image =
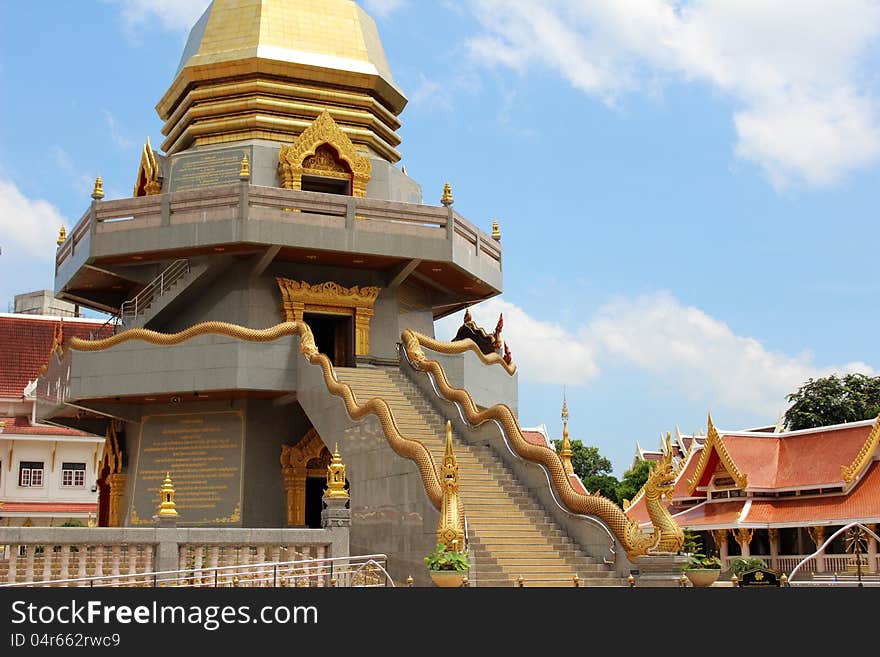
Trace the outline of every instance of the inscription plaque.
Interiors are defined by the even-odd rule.
[[[202,413],[150,415],[143,417],[129,523],[134,526],[152,524],[160,502],[160,489],[166,473],[170,472],[175,490],[175,502],[180,524],[193,525],[235,524],[241,521],[242,475],[242,461],[244,442],[244,418],[241,411],[219,411]]]
[[[198,153],[181,154],[173,157],[171,166],[170,187],[171,192],[181,191],[225,185],[240,181],[239,175],[243,158],[246,154],[251,163],[253,160],[251,147],[214,150]]]
[[[749,570],[744,572],[740,579],[740,587],[765,586],[780,587],[780,573],[773,570],[762,568]]]

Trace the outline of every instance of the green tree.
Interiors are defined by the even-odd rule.
[[[654,462],[643,460],[637,463],[634,467],[626,471],[617,489],[620,504],[622,505],[624,500],[632,500],[642,487],[647,480],[654,466]]]
[[[609,459],[601,455],[597,447],[585,445],[579,440],[570,441],[572,452],[572,465],[576,475],[580,478],[587,490],[592,493],[599,491],[602,495],[620,504],[617,489],[619,482],[616,477],[610,474],[612,469],[612,464]],[[558,454],[561,451],[562,440],[553,441]]]
[[[811,378],[794,393],[788,395],[787,400],[792,404],[784,415],[787,429],[796,430],[876,418],[880,413],[880,376],[872,377],[857,373],[841,376],[833,375],[816,379]]]
[[[593,446],[585,446],[579,439],[570,441],[572,453],[571,459],[573,468],[576,474],[583,480],[593,476],[609,474],[613,468],[610,460],[600,454],[598,448]],[[554,441],[557,453],[561,452],[562,440]]]

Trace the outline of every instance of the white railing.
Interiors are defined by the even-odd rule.
[[[120,316],[123,322],[128,318],[134,318],[149,308],[152,304],[166,293],[179,279],[190,271],[190,262],[185,259],[177,259],[133,298],[123,303],[120,309]]]
[[[125,582],[129,585],[143,584],[145,573],[152,572],[155,561],[155,545],[148,543],[107,545],[67,544],[57,545],[11,544],[4,547],[3,557],[0,561],[0,581],[5,580],[7,586],[19,585],[19,579],[30,586],[49,586],[51,581],[79,581],[72,586],[88,586],[87,581],[94,579]]]
[[[799,571],[803,573],[820,574],[847,573],[850,569],[854,558],[852,554],[825,554],[824,556],[812,555],[781,555],[774,557],[767,555],[750,555],[763,560],[768,568],[787,573],[791,572],[798,564],[802,564]],[[868,555],[862,554],[862,560],[865,573],[880,573],[880,555],[874,556],[873,567]],[[726,559],[724,565],[724,569],[729,569],[731,561],[737,559],[737,555]]]
[[[394,587],[394,583],[387,571],[387,556],[382,554],[359,556],[277,561],[206,567],[195,569],[191,567],[172,571],[154,571],[141,573],[137,575],[98,575],[62,579],[26,581],[6,584],[1,587],[243,587]]]

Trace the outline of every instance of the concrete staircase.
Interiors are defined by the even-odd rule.
[[[467,444],[453,433],[454,448],[459,468],[461,499],[468,522],[469,548],[472,564],[470,579],[474,586],[516,586],[521,576],[524,586],[573,586],[573,576],[578,575],[581,586],[621,586],[626,585],[610,567],[583,553],[506,466],[490,447]],[[417,388],[397,369],[335,368],[339,379],[349,384],[361,402],[376,396],[389,403],[398,426],[405,437],[421,441],[431,452],[437,465],[441,462],[444,450],[446,422]]]

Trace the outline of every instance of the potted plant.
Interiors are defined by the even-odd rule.
[[[467,554],[449,549],[442,543],[438,543],[434,551],[424,558],[432,580],[437,587],[460,587],[469,571],[470,564]]]
[[[695,587],[707,587],[712,585],[719,577],[722,565],[720,559],[714,556],[710,556],[702,552],[702,542],[697,534],[687,531],[685,535],[685,543],[683,548],[688,559],[682,569],[685,575]]]
[[[729,569],[731,575],[736,575],[739,579],[747,571],[766,568],[766,564],[764,560],[759,557],[736,557],[731,560]]]

